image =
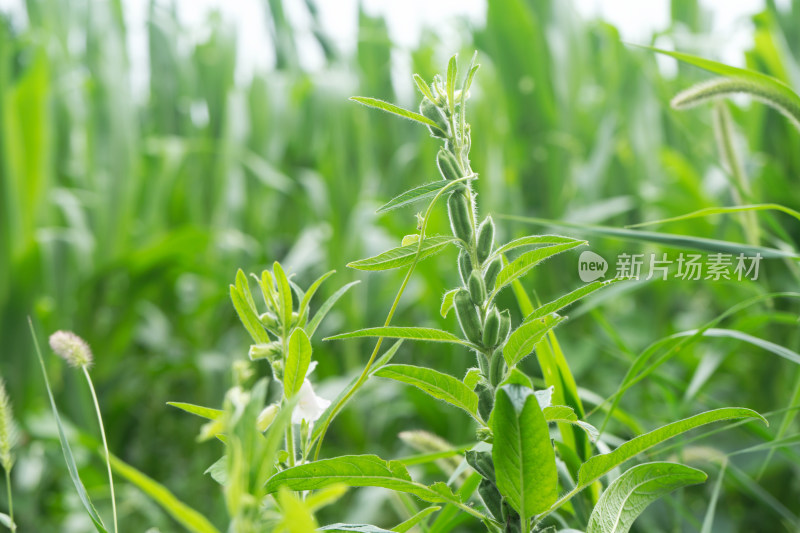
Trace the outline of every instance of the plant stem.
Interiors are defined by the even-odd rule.
[[[93,400],[100,429],[101,436],[104,449],[108,475],[110,486],[114,532],[117,533],[118,529],[117,513],[114,486],[110,461],[110,456],[99,404],[94,386],[88,371],[87,366],[83,366],[82,369],[86,378]]]
[[[11,523],[10,529],[12,532],[16,531],[16,526],[14,521],[13,500],[11,488],[10,474],[10,470],[6,469],[5,471],[6,485],[7,491],[9,512],[9,516]]]

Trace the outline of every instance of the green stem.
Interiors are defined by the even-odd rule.
[[[6,469],[5,471],[6,485],[7,491],[9,512],[9,516],[11,523],[10,529],[12,532],[16,531],[16,526],[14,520],[13,501],[11,487],[10,474],[10,470]]]
[[[83,366],[82,369],[86,378],[93,400],[100,429],[101,436],[104,449],[110,488],[114,529],[114,532],[117,533],[118,529],[117,511],[116,506],[114,485],[110,461],[110,456],[99,404],[94,386],[88,371],[87,366]]]
[[[295,466],[296,457],[295,459],[294,437],[293,426],[291,420],[287,426],[286,433],[286,447],[288,455],[289,467]]]

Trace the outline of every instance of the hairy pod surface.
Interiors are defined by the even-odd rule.
[[[501,344],[505,342],[509,334],[511,327],[511,319],[510,310],[506,309],[500,313],[500,321],[498,337],[498,343]]]
[[[489,380],[491,385],[495,387],[499,385],[503,378],[504,374],[504,367],[505,361],[502,354],[502,348],[496,348],[490,359],[490,363]]]
[[[493,245],[495,229],[493,221],[491,217],[487,217],[481,224],[478,229],[477,244],[477,256],[480,263],[483,263],[488,258],[491,253]]]
[[[458,164],[454,155],[450,152],[441,148],[437,155],[437,165],[443,178],[447,180],[456,180],[460,178],[462,173],[460,172]]]
[[[480,415],[484,420],[488,420],[494,405],[494,388],[483,380],[481,380],[476,387],[475,391],[478,396],[478,411]]]
[[[498,256],[488,263],[486,267],[484,276],[485,284],[488,290],[493,290],[497,276],[502,268],[502,259]]]
[[[448,211],[453,234],[464,242],[468,244],[472,242],[474,230],[471,220],[471,210],[467,196],[469,192],[465,190],[463,191],[457,191],[451,194],[448,200]]]
[[[491,307],[493,308],[488,312],[484,323],[482,341],[483,347],[492,348],[496,346],[499,340],[500,322],[500,315],[495,307]],[[491,365],[491,359],[490,361],[490,367]]]
[[[467,286],[473,302],[476,306],[481,306],[486,298],[486,287],[483,278],[477,270],[473,270],[469,277]]]
[[[469,341],[478,344],[482,341],[482,334],[480,320],[477,309],[473,303],[468,291],[461,289],[455,294],[454,303],[457,317],[462,330]]]
[[[449,126],[446,119],[440,109],[432,102],[428,98],[424,98],[420,104],[420,113],[427,118],[431,120],[439,126],[442,131],[429,127],[430,132],[434,137],[447,138],[449,130]]]
[[[479,484],[478,491],[487,508],[496,520],[502,520],[502,497],[499,493],[495,485],[490,480],[483,478]]]
[[[459,254],[458,260],[459,272],[463,285],[466,287],[472,271],[473,270],[472,263],[469,253],[465,250],[461,250]]]

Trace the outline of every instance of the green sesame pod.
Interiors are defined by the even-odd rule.
[[[437,155],[437,165],[443,178],[447,180],[456,180],[462,177],[455,157],[451,152],[440,149]]]
[[[466,195],[470,193],[466,191],[457,191],[450,195],[448,202],[448,212],[452,230],[454,235],[466,243],[472,243],[474,229],[471,221],[469,200]]]
[[[488,420],[494,405],[494,388],[484,381],[482,380],[476,387],[475,391],[478,396],[478,411],[480,415],[484,420]]]
[[[462,250],[459,255],[458,260],[459,272],[463,285],[466,287],[471,273],[473,270],[472,264],[470,256],[468,252],[464,250]]]
[[[502,497],[493,483],[486,479],[482,479],[478,488],[478,492],[487,508],[496,520],[502,520]]]
[[[495,228],[494,227],[493,221],[489,215],[478,228],[477,247],[477,256],[480,263],[482,263],[488,258],[491,253],[493,245]]]
[[[507,309],[500,313],[500,324],[498,338],[498,343],[503,344],[507,338],[511,328],[511,320],[510,311]]]
[[[498,256],[493,259],[486,267],[484,277],[485,284],[488,290],[493,290],[497,276],[502,268],[502,259]]]
[[[491,348],[497,345],[499,339],[500,315],[495,307],[491,307],[493,308],[488,312],[484,323],[482,341],[484,347]]]
[[[490,360],[490,365],[489,380],[491,385],[496,387],[502,380],[504,376],[504,366],[505,362],[502,353],[502,348],[497,348],[493,353]]]
[[[503,499],[502,506],[502,513],[505,524],[504,533],[522,533],[522,531],[519,514],[512,508],[506,499]]]
[[[454,305],[459,323],[465,335],[469,341],[477,344],[481,342],[482,336],[480,320],[477,310],[472,302],[471,298],[468,291],[461,289],[456,294],[454,298]]]
[[[449,129],[449,126],[446,119],[440,109],[435,104],[425,97],[420,104],[420,113],[427,118],[431,120],[439,126],[441,130],[428,126],[432,136],[442,138],[447,138]]]
[[[467,286],[473,302],[476,306],[481,306],[486,298],[486,289],[484,281],[479,272],[475,270],[473,270],[468,280]]]

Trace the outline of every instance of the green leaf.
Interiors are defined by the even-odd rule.
[[[338,290],[325,301],[305,328],[306,331],[309,337],[313,336],[320,323],[335,304],[350,288],[361,282],[359,281],[354,281],[345,285]]]
[[[265,344],[270,342],[270,338],[253,309],[248,303],[244,295],[236,286],[230,285],[230,296],[235,309],[242,323],[256,344]]]
[[[382,213],[403,207],[412,203],[435,196],[441,189],[447,186],[450,182],[446,180],[440,180],[422,185],[406,191],[392,199],[377,210],[376,213]]]
[[[627,533],[635,520],[645,509],[648,505],[663,496],[679,488],[704,482],[708,478],[704,472],[684,465],[664,462],[655,462],[638,465],[628,470],[615,480],[605,491],[594,508],[589,521],[587,533]]]
[[[293,303],[292,290],[287,277],[281,265],[276,260],[273,265],[273,272],[277,284],[278,290],[280,309],[282,313],[281,320],[284,332],[288,333],[292,321]]]
[[[296,328],[289,339],[286,361],[283,380],[284,386],[284,393],[288,399],[298,393],[304,381],[311,359],[312,347],[306,332],[300,328]]]
[[[424,520],[430,515],[440,510],[441,506],[431,506],[420,511],[413,516],[412,517],[391,529],[392,532],[397,533],[405,533]]]
[[[506,385],[498,389],[493,414],[493,425],[494,441],[492,453],[495,468],[496,482],[498,489],[526,523],[531,516],[546,510],[556,501],[558,480],[554,451],[550,438],[548,426],[533,390],[522,386]]]
[[[413,79],[419,90],[422,95],[426,97],[433,102],[435,99],[429,87],[425,81],[420,75],[415,73],[413,75]]]
[[[526,323],[552,313],[557,312],[596,291],[607,286],[623,280],[619,278],[603,281],[598,280],[585,285],[559,298],[541,306],[525,318],[523,322]]]
[[[702,209],[689,213],[683,215],[650,221],[626,226],[628,228],[636,228],[678,221],[724,214],[747,212],[753,212],[769,210],[781,211],[800,221],[800,212],[779,204],[769,203],[765,204],[756,204],[726,207],[711,207]]]
[[[381,327],[368,328],[340,334],[329,337],[323,340],[335,340],[368,337],[373,337],[396,338],[436,342],[446,342],[470,346],[471,344],[449,332],[432,328],[418,327],[407,327],[385,326]]]
[[[493,255],[503,254],[513,249],[525,246],[536,246],[545,245],[547,246],[559,244],[578,243],[583,243],[584,241],[577,240],[573,238],[555,235],[535,235],[522,237],[509,242],[496,250]]]
[[[69,474],[81,502],[83,506],[90,518],[96,530],[101,533],[108,533],[102,520],[93,505],[84,485],[81,480],[75,460],[60,417],[58,411],[47,374],[46,369],[32,321],[29,316],[28,319],[30,330],[34,343],[37,356],[40,364],[46,387],[51,407],[57,426],[61,447]]]
[[[453,55],[450,59],[448,65],[446,83],[449,109],[451,116],[454,112],[455,108],[455,101],[454,97],[457,74],[457,55]]]
[[[208,420],[215,420],[223,414],[222,410],[200,406],[193,404],[181,402],[167,402],[167,405],[174,407]]]
[[[695,415],[686,419],[671,423],[624,443],[610,453],[594,456],[584,463],[579,472],[578,486],[580,487],[588,485],[621,464],[652,447],[676,436],[703,425],[718,421],[745,418],[756,418],[767,424],[766,419],[756,412],[745,408],[720,408]]]
[[[575,240],[568,243],[552,245],[526,252],[507,265],[499,272],[490,298],[493,298],[496,293],[508,284],[524,275],[542,261],[567,250],[586,244],[588,242]]]
[[[503,349],[503,355],[506,362],[509,367],[513,367],[533,351],[534,347],[547,333],[564,320],[564,317],[555,314],[551,314],[542,318],[530,321],[522,324],[515,330],[510,335]]]
[[[363,105],[393,114],[410,120],[415,121],[436,129],[445,133],[435,122],[420,114],[402,108],[393,104],[375,98],[354,96],[349,99]]]
[[[544,407],[543,413],[547,421],[565,424],[570,424],[578,427],[585,431],[587,435],[592,442],[596,441],[599,437],[599,431],[592,425],[584,421],[578,419],[577,415],[571,407],[562,405]]]
[[[115,472],[137,487],[159,505],[171,516],[186,529],[194,533],[217,533],[218,531],[209,520],[201,514],[178,499],[165,487],[115,456],[111,455],[110,460],[111,465]]]
[[[376,526],[367,524],[354,524],[336,523],[316,529],[319,531],[353,532],[366,533],[392,533],[392,531],[380,528]]]
[[[355,487],[373,486],[380,487],[411,494],[431,503],[461,503],[445,484],[435,484],[429,487],[412,480],[405,466],[396,461],[386,461],[374,455],[353,455],[321,460],[292,467],[277,473],[268,480],[265,488],[268,493],[274,493],[281,485],[295,491],[316,490],[338,482]]]
[[[348,267],[361,270],[370,271],[379,271],[397,268],[409,265],[413,263],[417,257],[419,250],[419,261],[442,250],[448,245],[456,241],[454,237],[440,236],[433,236],[424,238],[421,244],[418,242],[389,250],[371,258],[367,258],[348,263]]]
[[[329,277],[337,271],[331,270],[320,277],[310,286],[303,296],[298,309],[298,316],[303,317],[307,311],[311,300],[323,282]]]
[[[443,297],[440,312],[442,318],[446,318],[450,310],[454,304],[454,298],[459,289],[457,288],[446,292]]]
[[[414,386],[434,397],[466,411],[473,416],[477,416],[478,396],[461,381],[452,376],[432,369],[407,365],[386,365],[375,373],[376,376],[403,382]]]

